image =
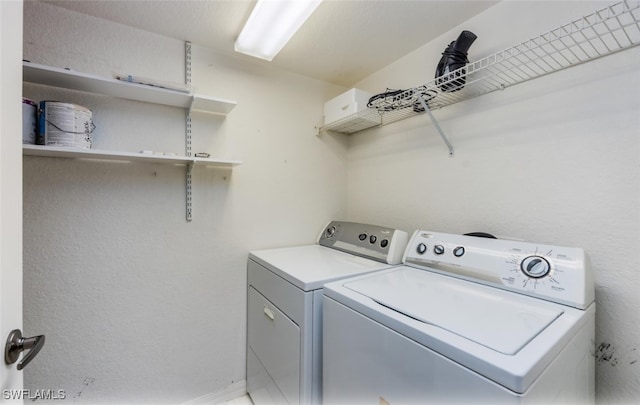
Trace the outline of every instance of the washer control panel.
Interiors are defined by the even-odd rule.
[[[391,264],[400,264],[410,235],[405,231],[374,225],[340,221],[331,221],[323,230],[318,238],[318,244],[330,248],[332,248],[356,255]]]
[[[465,279],[584,309],[594,301],[594,286],[588,258],[583,249],[500,239],[494,239],[426,231],[415,231],[407,247],[403,260],[406,265]]]

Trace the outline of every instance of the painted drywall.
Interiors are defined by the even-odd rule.
[[[348,174],[348,213],[350,219],[358,221],[376,220],[394,227],[458,233],[480,231],[537,242],[584,248],[590,257],[596,285],[597,328],[593,354],[596,362],[596,390],[598,403],[635,403],[640,396],[639,330],[640,282],[637,270],[640,266],[640,142],[640,49],[636,48],[439,110],[433,112],[455,149],[455,157],[450,158],[446,147],[426,116],[419,116],[388,126],[357,134],[350,139]],[[357,87],[376,93],[392,88],[414,87],[432,79],[441,51],[466,28],[479,36],[470,51],[470,59],[476,60],[585,15],[607,4],[599,2],[508,2],[497,5],[359,83]]]
[[[331,133],[314,137],[313,126],[321,122],[322,103],[340,92],[339,88],[283,72],[227,59],[196,46],[194,50],[194,84],[202,93],[238,100],[238,107],[224,119],[200,114],[194,121],[194,150],[246,161],[232,171],[203,169],[194,173],[194,222],[184,222],[184,169],[165,166],[25,157],[24,162],[24,268],[25,334],[47,333],[47,346],[25,372],[25,387],[63,389],[77,402],[177,403],[220,391],[244,379],[245,261],[249,249],[311,242],[324,222],[335,217],[412,229],[420,228],[454,232],[482,230],[505,236],[585,248],[591,258],[597,286],[597,394],[600,403],[625,403],[640,396],[637,367],[638,317],[638,244],[640,219],[637,48],[435,112],[457,151],[451,159],[430,123],[423,116],[351,137],[347,151],[345,138]],[[122,71],[181,83],[183,43],[35,2],[25,2],[25,59],[107,76]],[[470,55],[474,60],[596,9],[602,2],[507,3],[495,7],[356,85],[373,92],[423,83],[431,77],[441,51],[464,28],[479,35]],[[183,149],[183,112],[175,109],[26,85],[26,97],[63,99],[94,108],[97,148],[134,151],[145,149],[180,153]]]
[[[322,122],[322,103],[344,89],[282,71],[223,58],[194,44],[192,48],[193,84],[199,93],[238,101],[237,107],[225,118],[204,114],[193,115],[193,152],[208,152],[218,157],[245,161],[231,171],[196,167],[193,172],[193,222],[185,221],[185,168],[164,165],[33,157],[24,157],[24,328],[26,335],[45,334],[47,342],[37,359],[25,369],[25,388],[62,390],[75,403],[179,403],[224,392],[229,388],[241,392],[245,377],[246,261],[248,250],[313,242],[326,221],[346,217],[346,138],[337,134],[317,138],[314,127]],[[177,83],[184,81],[184,43],[38,2],[24,2],[24,57],[30,61],[110,77],[115,73],[129,73]],[[143,149],[184,154],[184,110],[26,84],[23,94],[35,100],[59,100],[87,106],[93,110],[95,148],[136,152]]]

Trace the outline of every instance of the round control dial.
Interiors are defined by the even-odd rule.
[[[422,255],[423,254],[427,251],[427,246],[423,243],[419,243],[417,246],[416,250],[418,254]]]
[[[457,246],[459,247],[454,248],[453,253],[455,257],[462,257],[465,253],[465,248],[462,246]]]
[[[335,234],[336,230],[336,227],[334,226],[330,226],[332,227],[327,228],[325,233],[326,237],[330,238],[331,237]]]
[[[544,257],[532,255],[527,257],[521,262],[520,266],[522,271],[528,276],[534,278],[541,278],[545,276],[549,273],[551,269],[551,265]]]

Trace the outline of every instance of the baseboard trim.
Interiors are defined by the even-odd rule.
[[[182,405],[215,405],[241,397],[247,394],[246,387],[246,381],[242,380],[234,383],[224,388],[223,390],[205,395],[188,401],[181,404]]]

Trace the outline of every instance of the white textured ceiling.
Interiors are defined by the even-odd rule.
[[[465,0],[324,0],[311,17],[271,63],[250,58],[258,63],[268,63],[301,74],[337,84],[350,86],[369,75],[498,2],[497,1]],[[233,51],[234,42],[256,1],[248,0],[97,0],[93,1],[77,0],[51,0],[47,3],[90,15],[207,47],[223,53],[239,55]]]

